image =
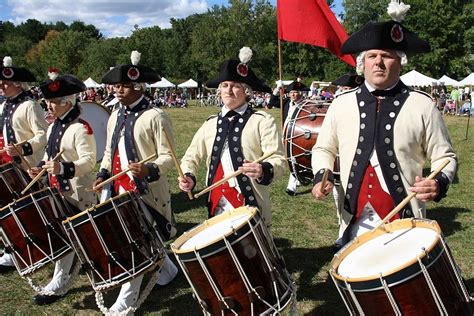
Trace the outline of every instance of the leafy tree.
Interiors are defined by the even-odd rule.
[[[29,19],[27,20],[16,27],[16,34],[18,34],[28,39],[33,43],[36,43],[43,39],[47,32],[45,25],[35,19]]]
[[[85,33],[88,37],[98,39],[102,38],[103,36],[100,32],[95,26],[90,24],[88,25],[81,21],[73,21],[75,22],[71,23],[68,29],[75,32],[80,32]]]
[[[95,81],[100,82],[104,74],[112,67],[118,64],[118,56],[125,55],[125,53],[131,54],[129,51],[125,52],[126,49],[124,43],[127,39],[119,38],[113,38],[109,39],[103,39],[96,41],[92,41],[84,50],[82,61],[77,70],[77,76],[84,80],[91,76]]]

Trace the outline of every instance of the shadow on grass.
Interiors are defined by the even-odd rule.
[[[185,212],[189,210],[207,206],[207,194],[201,196],[197,199],[190,200],[187,194],[183,192],[178,192],[180,193],[172,193],[171,196],[171,203],[173,210],[174,213],[180,213]]]
[[[471,211],[465,208],[443,207],[439,207],[437,208],[429,209],[427,212],[427,216],[429,219],[436,220],[440,226],[442,230],[444,236],[449,236],[453,234],[457,231],[464,229],[459,221],[456,221],[456,219],[460,213],[468,213]]]
[[[288,271],[293,275],[298,275],[297,284],[297,299],[299,302],[304,301],[324,301],[325,305],[316,307],[318,308],[305,315],[344,315],[346,311],[337,291],[326,271],[321,271],[326,264],[331,261],[335,252],[334,247],[306,248],[291,248],[292,242],[287,239],[278,238],[274,240],[282,256],[284,257]],[[321,272],[327,275],[325,282],[314,283],[313,280],[320,277]]]

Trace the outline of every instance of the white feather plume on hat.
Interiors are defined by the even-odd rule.
[[[59,72],[57,68],[51,67],[49,68],[48,69],[48,75],[49,79],[53,80],[54,81],[59,76]]]
[[[133,65],[137,65],[139,62],[141,57],[141,53],[135,50],[136,51],[132,51],[131,56],[131,62]]]
[[[13,63],[12,62],[12,58],[9,56],[5,56],[3,59],[3,66],[6,67],[11,67]]]
[[[387,10],[387,12],[394,21],[400,22],[404,19],[406,14],[410,8],[410,5],[407,5],[402,2],[400,2],[397,0],[392,0],[389,4]]]
[[[239,58],[241,62],[247,64],[251,59],[253,55],[253,54],[252,50],[248,47],[242,47],[239,52]]]

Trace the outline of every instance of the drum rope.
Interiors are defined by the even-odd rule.
[[[207,309],[207,306],[203,300],[199,297],[198,293],[186,271],[185,267],[180,259],[176,253],[174,253],[178,263],[192,289],[193,290],[195,299],[197,300],[203,310],[203,314],[209,313]]]
[[[353,300],[359,314],[361,316],[365,315],[365,314],[358,300],[355,295],[355,294],[352,289],[351,285],[347,282],[347,278],[345,278],[344,281],[351,297]]]
[[[105,307],[104,302],[103,295],[101,291],[96,291],[95,297],[96,299],[96,303],[100,310],[104,315],[115,315],[113,316],[122,315],[129,315],[134,313],[143,303],[150,294],[158,279],[161,272],[161,267],[154,272],[150,278],[147,284],[142,291],[137,301],[133,305],[122,311],[118,313],[114,312],[111,313],[109,308]]]
[[[399,316],[403,315],[402,314],[388,286],[386,281],[383,277],[382,273],[380,273],[379,278],[384,290],[393,309],[395,313],[395,315]]]
[[[455,262],[453,257],[452,257],[451,253],[448,248],[443,236],[442,235],[440,239],[444,250],[447,256],[455,275],[463,293],[466,302],[469,302],[473,300],[473,299],[468,292],[468,291],[463,281],[461,276],[460,269]]]
[[[271,309],[271,310],[276,311],[275,307],[263,299],[253,286],[245,273],[244,269],[240,263],[238,258],[234,251],[232,246],[224,234],[222,237],[238,271],[240,275],[248,293],[254,293],[256,297]],[[251,301],[251,307],[252,311],[251,315],[254,315],[253,310],[255,304]],[[276,296],[278,300],[278,307],[280,307],[278,293],[276,290]],[[247,220],[248,225],[251,226],[250,220]],[[254,233],[254,238],[257,239],[257,238]],[[265,257],[265,254],[261,255]],[[258,240],[257,243],[258,245]]]
[[[41,285],[36,284],[34,280],[26,276],[22,276],[35,291],[36,292],[41,295],[65,295],[73,284],[76,278],[79,273],[81,266],[78,260],[76,260],[75,264],[74,264],[72,272],[69,274],[69,278],[67,282],[60,288],[56,291],[47,290]]]
[[[428,271],[427,270],[425,266],[422,262],[420,257],[417,257],[418,262],[424,275],[427,282],[427,284],[433,296],[435,302],[441,315],[448,315],[448,314],[442,301],[433,283]]]
[[[260,251],[261,252],[270,273],[275,269],[271,264],[269,260],[266,255],[262,245],[262,242],[256,233],[254,227],[251,225],[250,220],[247,220],[248,225],[249,225],[253,235],[256,241]],[[271,308],[275,310],[276,311],[281,311],[282,307],[281,306],[280,297],[278,291],[276,280],[273,280],[273,284],[275,296],[277,298],[278,310],[277,310],[271,305],[261,298],[259,297],[261,300],[263,302]],[[265,228],[262,223],[263,223],[261,219],[260,219],[259,223],[256,224],[262,227],[263,234],[265,234]],[[269,237],[268,234],[266,237],[269,242],[269,243],[274,245],[273,240],[270,235]]]
[[[350,308],[346,298],[343,294],[340,288],[333,275],[333,273],[335,273],[334,269],[331,269],[329,272],[329,274],[333,282],[341,297],[350,315],[354,315],[354,314],[351,308]]]
[[[213,290],[219,301],[220,301],[225,304],[228,310],[232,312],[233,314],[238,315],[235,311],[230,308],[230,307],[224,299],[217,286],[211,276],[201,257],[195,247],[194,252],[196,257],[199,263]]]

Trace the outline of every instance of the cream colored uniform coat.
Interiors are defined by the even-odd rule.
[[[156,181],[148,183],[149,192],[142,196],[145,202],[151,206],[155,207],[169,222],[174,223],[171,206],[170,187],[167,177],[167,173],[174,165],[170,149],[168,148],[165,137],[162,131],[165,128],[173,147],[173,140],[172,125],[169,116],[160,109],[156,108],[149,108],[136,121],[134,127],[134,141],[137,151],[137,156],[141,160],[153,154],[157,155],[156,159],[149,161],[156,164],[159,168],[160,178]],[[115,110],[111,115],[108,122],[107,131],[107,141],[104,156],[100,167],[107,170],[111,174],[112,163],[111,142],[117,119],[118,110]]]
[[[32,154],[24,157],[27,162],[33,167],[37,165],[41,160],[44,154],[45,147],[47,142],[46,133],[48,125],[44,117],[44,112],[40,105],[39,105],[33,100],[27,100],[19,104],[13,115],[12,122],[12,127],[15,133],[16,140],[17,142],[26,141],[31,145]],[[22,162],[21,166],[24,170],[28,169],[24,162]],[[1,114],[3,111],[3,103],[0,109]]]
[[[94,134],[89,134],[85,125],[77,120],[71,123],[67,129],[66,129],[62,138],[60,148],[65,151],[61,155],[59,161],[70,162],[74,164],[75,173],[73,178],[69,180],[71,184],[71,190],[62,192],[68,201],[80,210],[83,211],[97,203],[97,198],[95,192],[89,192],[85,190],[91,188],[95,178],[94,170],[96,163],[96,143]],[[51,124],[47,133],[49,139],[52,130],[53,124]],[[44,154],[43,161],[48,160],[47,153]]]
[[[265,160],[273,166],[274,179],[279,177],[284,173],[286,166],[286,160],[284,156],[281,139],[280,132],[272,116],[262,111],[259,111],[251,115],[242,132],[242,151],[245,159],[251,161],[255,160],[269,152],[276,151],[276,153]],[[181,162],[181,167],[184,173],[197,174],[199,164],[205,159],[207,167],[209,167],[211,158],[212,148],[216,136],[217,116],[212,116],[201,126],[195,135]],[[266,186],[258,184],[254,179],[250,179],[252,184],[257,202],[262,212],[265,222],[268,227],[271,223],[271,207],[270,203],[269,192]],[[206,178],[209,173],[209,168],[208,168]]]
[[[456,156],[453,150],[447,130],[442,117],[429,96],[420,92],[408,90],[409,96],[400,110],[393,127],[393,147],[402,181],[406,191],[410,193],[408,189],[415,181],[416,176],[421,176],[426,161],[430,161],[432,170],[436,169],[445,159],[449,159],[450,162],[442,171],[452,183],[456,169]],[[356,88],[340,95],[333,101],[327,113],[316,143],[312,150],[312,164],[313,172],[316,173],[324,168],[333,170],[335,155],[340,154],[340,162],[341,184],[346,192],[355,153],[358,147],[361,115],[356,96],[360,88]],[[426,216],[424,203],[415,198],[410,201],[414,217],[422,218]],[[352,219],[352,215],[345,210],[343,200],[339,204],[339,210],[342,220],[340,231],[344,231]]]

